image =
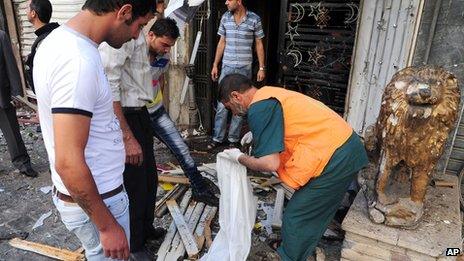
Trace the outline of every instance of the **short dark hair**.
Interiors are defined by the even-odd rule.
[[[169,37],[173,39],[177,39],[180,35],[179,29],[177,25],[176,21],[170,18],[159,18],[161,19],[157,19],[150,29],[149,31],[153,32],[156,36],[161,37],[165,36]]]
[[[220,83],[219,86],[219,100],[221,101],[225,101],[225,102],[229,101],[231,93],[234,91],[236,91],[240,93],[243,93],[253,87],[253,82],[247,77],[241,74],[235,73],[236,74],[231,74],[224,77]]]
[[[132,21],[138,18],[146,15],[150,12],[155,14],[156,6],[156,0],[86,0],[81,10],[88,10],[98,15],[101,15],[115,11],[122,7],[123,5],[130,4],[132,7]]]
[[[52,6],[49,0],[31,0],[30,7],[31,10],[35,11],[38,16],[39,20],[43,23],[49,23],[52,15]]]

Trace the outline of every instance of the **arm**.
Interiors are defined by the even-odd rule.
[[[126,163],[134,165],[141,165],[143,161],[143,155],[141,147],[137,141],[131,130],[123,113],[121,103],[121,91],[122,81],[121,76],[123,67],[127,59],[130,59],[130,54],[134,47],[133,42],[126,43],[122,48],[118,50],[111,47],[105,43],[100,46],[99,49],[104,67],[109,81],[113,96],[113,106],[115,114],[119,121],[123,134],[123,138],[126,154]]]
[[[218,65],[222,58],[224,52],[226,40],[225,41],[225,36],[221,36],[217,46],[214,63],[213,63],[211,75],[213,81],[217,81],[219,76],[218,73]]]
[[[259,68],[257,76],[257,81],[260,82],[264,80],[265,76],[265,56],[264,47],[263,43],[262,38],[258,39],[256,38],[255,40],[256,50],[258,58],[259,64]]]
[[[143,162],[143,155],[141,147],[132,132],[123,113],[121,104],[118,100],[113,102],[113,107],[116,117],[118,118],[123,135],[123,140],[126,153],[126,163],[130,164],[135,165],[141,166]]]
[[[0,32],[0,44],[3,50],[3,54],[5,62],[6,68],[7,73],[10,84],[10,90],[11,96],[22,96],[23,92],[21,80],[18,67],[16,61],[9,38],[4,32]]]
[[[77,203],[89,216],[92,221],[96,226],[100,234],[100,239],[106,256],[111,256],[112,258],[127,259],[129,255],[129,246],[124,231],[107,208],[99,194],[90,170],[85,161],[85,157],[84,153],[88,138],[90,125],[90,118],[85,116],[73,114],[53,114],[53,122],[55,149],[55,168],[72,197]]]
[[[257,158],[243,154],[238,158],[239,162],[248,168],[256,171],[267,172],[275,172],[279,168],[280,162],[279,153],[275,153],[268,155],[258,158]]]

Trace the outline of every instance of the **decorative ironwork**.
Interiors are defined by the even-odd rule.
[[[280,48],[281,61],[280,79],[286,88],[293,89],[320,100],[339,113],[343,113],[351,64],[356,26],[359,15],[359,0],[347,2],[343,0],[327,0],[323,1],[309,0],[289,0],[287,8],[288,12],[288,17],[283,34],[284,41]]]

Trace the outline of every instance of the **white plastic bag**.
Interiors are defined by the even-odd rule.
[[[256,216],[257,202],[253,195],[251,185],[246,175],[247,172],[246,167],[229,159],[227,155],[221,152],[217,156],[216,170],[217,170],[219,188],[221,193],[220,199],[219,218],[220,229],[213,242],[207,254],[202,257],[200,261],[239,261],[246,260],[250,251],[251,243],[251,233],[254,226]]]

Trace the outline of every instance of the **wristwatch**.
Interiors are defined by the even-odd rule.
[[[267,69],[263,66],[261,67],[259,67],[260,72],[261,71],[265,71]]]

